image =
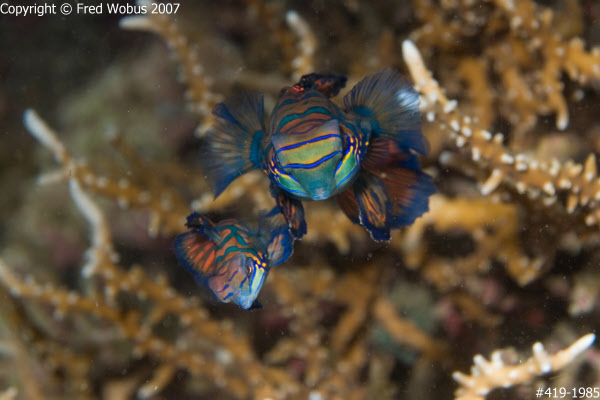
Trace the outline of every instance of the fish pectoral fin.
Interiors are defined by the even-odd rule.
[[[420,154],[425,155],[429,152],[429,143],[422,133],[421,128],[421,114],[419,108],[419,98],[418,94],[409,81],[393,69],[387,68],[376,74],[368,76],[359,82],[344,98],[344,103],[347,111],[352,112],[368,120],[372,127],[374,136],[381,136],[388,137],[397,142],[406,149],[411,149]]]
[[[287,224],[273,229],[267,248],[267,253],[271,264],[274,266],[286,261],[291,255],[293,251],[293,243],[294,239]]]
[[[264,103],[262,93],[254,91],[246,91],[237,94],[216,105],[212,112],[217,118],[211,134],[207,139],[208,149],[202,161],[203,169],[213,186],[216,197],[236,178],[249,171],[262,166],[262,152],[261,143],[264,131]]]
[[[286,193],[271,182],[270,189],[272,195],[289,225],[289,227],[294,239],[300,239],[307,233],[307,227],[304,215],[304,209],[301,201],[297,199],[290,197]]]

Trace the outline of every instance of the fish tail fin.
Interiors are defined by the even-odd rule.
[[[411,224],[419,217],[429,209],[429,198],[435,191],[431,177],[421,171],[416,155],[404,153],[403,158],[390,165],[385,166],[375,171],[366,169],[362,170],[352,187],[338,195],[338,201],[342,209],[351,220],[364,226],[376,241],[390,241],[390,230]]]
[[[421,130],[421,114],[419,108],[419,96],[409,81],[393,69],[387,68],[376,74],[368,76],[359,82],[344,98],[344,103],[347,110],[363,117],[370,122],[375,136],[387,137],[397,142],[405,149],[411,149],[420,154],[427,155],[429,151],[429,145]]]
[[[216,198],[236,178],[255,168],[259,168],[262,164],[261,143],[264,130],[264,107],[263,96],[260,92],[252,91],[246,91],[235,95],[216,105],[213,110],[213,114],[217,117],[212,135],[208,138],[209,144],[209,151],[202,163],[206,174],[211,182]]]
[[[198,231],[190,231],[177,236],[175,240],[174,246],[176,257],[180,265],[193,275],[197,282],[203,283],[207,282],[208,278],[214,274],[215,268],[215,244]]]

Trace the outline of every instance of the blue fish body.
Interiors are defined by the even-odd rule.
[[[293,87],[284,91],[271,115],[268,132],[273,132],[266,149],[266,161],[263,168],[271,180],[292,196],[302,200],[321,200],[334,196],[348,187],[354,180],[366,148],[362,132],[356,124],[356,119],[344,113],[322,93],[315,89],[300,89]]]
[[[415,154],[428,154],[428,143],[421,131],[421,119],[418,95],[407,80],[391,68],[366,77],[345,96],[343,110],[330,100],[345,84],[345,78],[332,75],[309,74],[303,77],[296,85],[283,89],[267,125],[265,121],[262,93],[244,92],[221,103],[213,111],[218,118],[207,159],[206,172],[214,181],[217,196],[236,177],[254,168],[262,168],[271,181],[271,192],[287,220],[294,236],[299,239],[307,231],[301,200],[320,200],[335,197],[351,220],[364,226],[375,240],[390,240],[390,229],[408,225],[428,209],[428,198],[435,191],[431,178],[422,172]]]
[[[215,224],[199,214],[193,213],[187,218],[187,226],[192,230],[178,236],[175,241],[175,252],[180,264],[192,274],[198,283],[209,287],[219,300],[236,304],[245,309],[252,308],[256,303],[256,299],[267,277],[271,267],[284,261],[291,255],[293,239],[286,224],[267,231],[260,229],[255,232],[236,220],[226,220]]]

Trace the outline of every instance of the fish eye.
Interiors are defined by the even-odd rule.
[[[280,162],[277,155],[275,154],[273,158],[272,156],[272,159],[275,165],[276,169],[277,169],[283,172],[284,170],[280,163]]]
[[[348,148],[348,139],[346,134],[341,134],[342,146],[344,153]]]
[[[246,264],[246,272],[247,276],[251,276],[254,268],[253,265],[252,261],[248,260],[248,262]]]

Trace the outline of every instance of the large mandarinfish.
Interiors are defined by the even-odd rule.
[[[293,239],[288,226],[284,223],[271,229],[267,228],[263,220],[257,231],[252,230],[237,220],[224,220],[216,224],[198,213],[194,213],[187,217],[186,226],[192,230],[177,236],[175,243],[175,252],[180,264],[193,275],[198,283],[208,286],[222,302],[231,302],[245,309],[260,307],[256,299],[272,266],[280,264],[289,258],[292,252]]]
[[[282,89],[267,125],[265,121],[263,95],[255,91],[245,91],[229,98],[215,107],[213,113],[218,117],[204,162],[205,173],[212,182],[217,196],[237,177],[255,168],[261,168],[271,180],[271,193],[288,222],[295,238],[300,238],[307,232],[302,200],[319,200],[336,197],[342,209],[353,222],[363,225],[377,242],[390,240],[390,229],[408,225],[428,210],[428,198],[435,190],[431,178],[421,170],[416,154],[427,155],[430,146],[421,131],[421,118],[418,95],[409,82],[393,69],[385,69],[381,72],[364,78],[344,98],[344,110],[329,100],[345,86],[346,78],[333,75],[312,74],[303,76],[298,84]]]

